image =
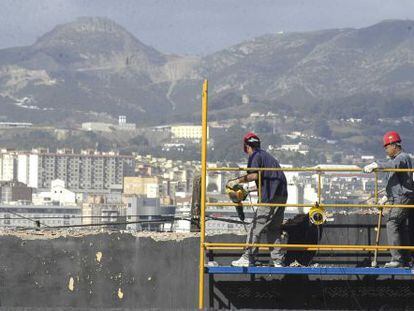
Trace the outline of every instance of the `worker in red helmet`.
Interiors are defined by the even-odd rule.
[[[378,203],[383,204],[414,205],[414,185],[412,172],[387,172],[386,195]],[[390,131],[385,134],[383,138],[383,143],[388,159],[384,161],[379,161],[371,163],[363,168],[364,172],[369,173],[377,169],[395,168],[406,169],[413,169],[411,157],[403,151],[401,144],[402,141],[400,135],[394,131]],[[409,237],[406,230],[407,222],[413,212],[408,208],[391,208],[387,218],[386,224],[388,241],[389,245],[395,245],[397,246],[409,244]],[[410,260],[407,252],[399,250],[391,250],[392,260],[384,265],[385,267],[396,268],[406,266]]]
[[[283,220],[285,207],[272,207],[258,206],[255,212],[251,224],[249,225],[246,243],[258,243],[260,240],[260,235],[265,232],[267,233],[267,239],[268,243],[281,244],[281,227]],[[259,172],[253,168],[280,168],[279,162],[271,155],[262,149],[260,139],[256,134],[249,132],[243,137],[243,147],[244,151],[248,156],[248,163],[247,167],[252,169],[247,171],[247,175],[242,176],[232,180],[227,183],[228,187],[232,188],[236,185],[254,181],[258,188]],[[261,203],[276,203],[285,204],[287,200],[287,183],[285,175],[282,171],[265,171],[261,171]],[[242,267],[254,265],[256,256],[258,252],[258,247],[248,248],[239,259],[232,262],[232,265]],[[285,251],[280,248],[273,248],[270,254],[274,267],[280,267],[284,266],[284,259]]]

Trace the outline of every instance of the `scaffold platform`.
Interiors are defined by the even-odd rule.
[[[383,275],[398,276],[396,275],[414,276],[414,269],[408,268],[386,268],[364,267],[281,267],[259,266],[243,267],[221,266],[206,266],[204,271],[208,274],[267,274],[290,275]]]

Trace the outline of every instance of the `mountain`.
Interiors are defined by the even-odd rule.
[[[169,100],[168,94],[170,86],[183,76],[191,76],[190,72],[195,58],[184,58],[177,56],[165,55],[142,43],[120,26],[105,18],[80,18],[74,22],[59,26],[43,36],[34,44],[28,47],[0,50],[0,105],[4,108],[0,114],[16,119],[20,118],[42,122],[49,121],[59,122],[63,121],[107,117],[122,114],[128,115],[132,119],[140,120],[155,119],[161,114],[169,115],[174,108],[174,103]]]
[[[383,101],[398,99],[414,98],[414,21],[385,21],[370,27],[361,29],[342,29],[303,33],[283,33],[264,36],[238,45],[211,55],[203,60],[203,71],[217,86],[213,92],[218,95],[223,92],[239,94],[243,93],[255,98],[259,101],[272,101],[274,107],[283,102],[294,109],[307,110],[306,106],[317,106],[316,108],[334,109],[338,104],[342,105],[348,103],[363,102],[370,98]]]
[[[60,25],[40,38],[32,46],[0,50],[0,117],[18,121],[28,121],[52,123],[74,123],[85,120],[99,120],[125,114],[132,121],[143,124],[166,123],[174,121],[199,121],[201,80],[208,77],[210,83],[210,103],[211,115],[216,118],[223,118],[239,116],[258,110],[320,116],[339,117],[359,117],[373,113],[377,116],[404,115],[413,111],[414,85],[414,21],[389,20],[363,29],[335,29],[312,32],[268,34],[239,44],[202,58],[188,56],[166,55],[142,43],[120,26],[105,18],[81,18],[71,23]],[[242,104],[242,97],[250,100]]]

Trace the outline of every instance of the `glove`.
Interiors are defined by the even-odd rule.
[[[238,184],[239,184],[238,181],[238,179],[231,179],[233,180],[229,180],[226,185],[226,187],[232,189]]]
[[[387,196],[383,196],[378,202],[378,204],[383,205],[387,204],[388,202],[388,198]],[[383,216],[387,216],[390,213],[391,209],[389,208],[383,208],[382,214]]]
[[[374,171],[374,170],[378,168],[378,164],[376,162],[372,162],[374,163],[369,164],[365,166],[364,165],[363,171],[366,173],[370,173]]]
[[[387,196],[383,196],[378,202],[378,204],[383,205],[387,203],[388,201],[388,200]]]

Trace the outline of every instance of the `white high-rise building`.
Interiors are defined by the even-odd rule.
[[[5,151],[7,150],[2,150],[0,154],[0,181],[11,181],[15,178],[17,171],[16,173],[17,165],[17,156],[15,152]]]
[[[23,183],[27,185],[29,184],[29,156],[30,155],[21,153],[22,154],[18,154],[17,159],[17,177],[18,181]]]
[[[17,176],[19,181],[25,183],[30,187],[40,189],[50,189],[52,180],[59,179],[63,181],[67,189],[79,192],[100,191],[109,191],[116,188],[122,188],[124,176],[133,176],[135,169],[135,158],[132,156],[124,156],[113,152],[105,153],[101,153],[94,151],[82,151],[79,155],[69,150],[59,150],[55,153],[41,150],[33,150],[32,152],[19,154],[18,159],[18,171]]]
[[[38,188],[38,184],[39,178],[38,174],[39,170],[39,158],[38,154],[26,153],[18,154],[17,161],[17,177],[18,181],[23,183],[27,185],[32,188]]]

